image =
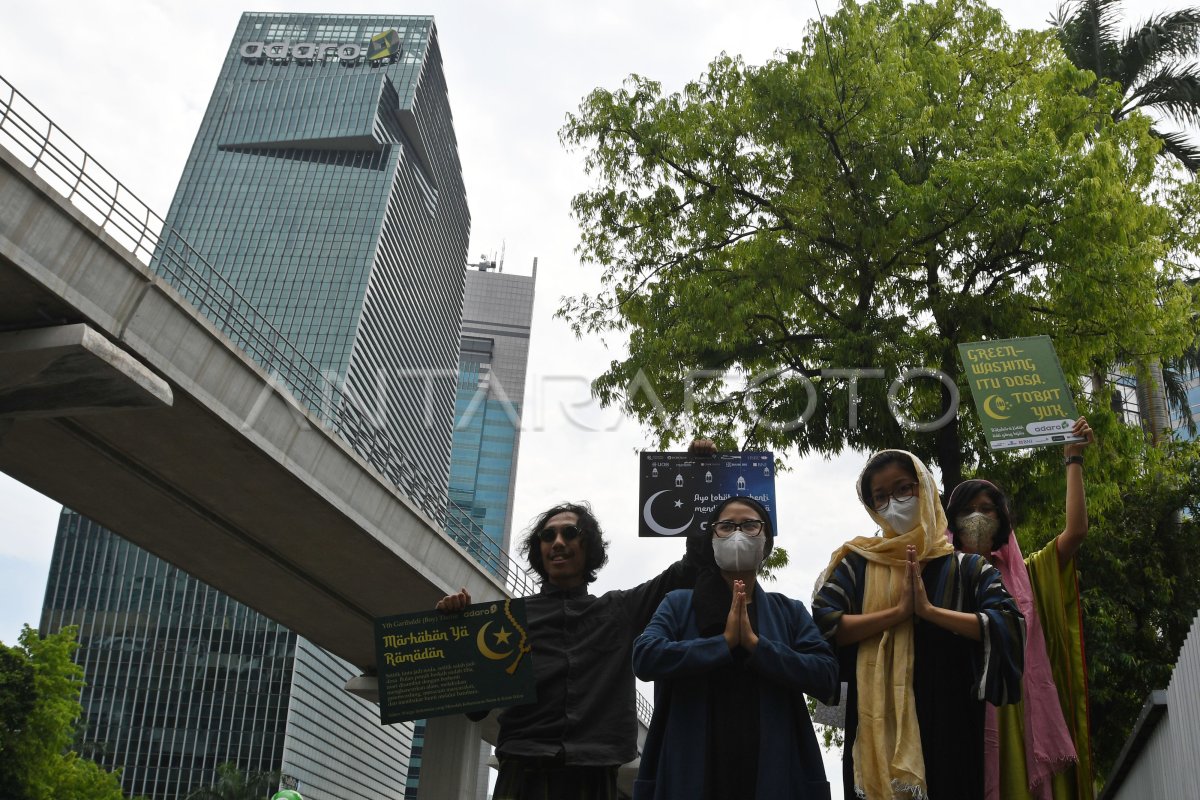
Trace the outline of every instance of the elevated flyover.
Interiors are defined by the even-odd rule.
[[[408,462],[335,386],[329,385],[214,269],[7,84],[0,82],[0,470],[87,516],[354,664],[367,668],[373,661],[372,618],[428,608],[442,595],[466,586],[479,601],[532,592],[529,576],[504,555],[490,551],[481,531],[447,510],[445,492],[422,481],[419,465]],[[148,266],[155,251],[161,252],[158,275]]]

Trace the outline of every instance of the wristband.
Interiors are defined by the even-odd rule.
[[[1078,464],[1083,467],[1084,459],[1083,455],[1073,455],[1063,458],[1063,465],[1068,466],[1072,464]]]

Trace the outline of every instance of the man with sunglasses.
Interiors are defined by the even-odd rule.
[[[617,800],[617,768],[636,757],[637,722],[631,657],[633,640],[643,631],[666,593],[694,586],[700,567],[696,555],[704,537],[688,537],[685,556],[651,580],[630,589],[610,591],[595,597],[586,590],[608,558],[601,528],[587,504],[562,503],[541,514],[520,547],[543,582],[539,594],[526,599],[526,613],[532,643],[537,693],[536,703],[506,708],[499,716],[500,729],[496,751],[500,766],[493,800],[521,800],[551,798],[558,800]],[[459,611],[472,601],[465,589],[438,602],[439,611]],[[716,452],[712,441],[697,438],[688,449],[691,454],[710,455]]]

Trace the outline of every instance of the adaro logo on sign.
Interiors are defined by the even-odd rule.
[[[393,60],[401,54],[401,47],[399,34],[393,28],[372,37],[369,44],[366,59],[369,61]]]
[[[303,64],[336,60],[346,66],[354,66],[364,59],[364,47],[357,43],[276,42],[250,41],[243,44],[239,49],[239,54],[244,60],[259,63],[265,61],[275,64],[285,64],[294,61]],[[372,36],[365,50],[365,61],[373,65],[392,63],[397,60],[401,52],[401,40],[397,31],[390,29]]]

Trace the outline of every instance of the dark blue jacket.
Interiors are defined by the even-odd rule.
[[[803,693],[830,698],[837,690],[837,659],[801,602],[754,587],[759,643],[746,663],[760,674],[760,745],[756,796],[765,800],[828,800],[830,793],[822,759]],[[633,649],[634,673],[643,680],[655,681],[655,714],[647,737],[634,790],[634,800],[695,800],[704,796],[705,769],[697,761],[706,757],[709,689],[708,673],[733,660],[723,635],[700,639],[693,611],[692,590],[676,590],[667,595]]]

